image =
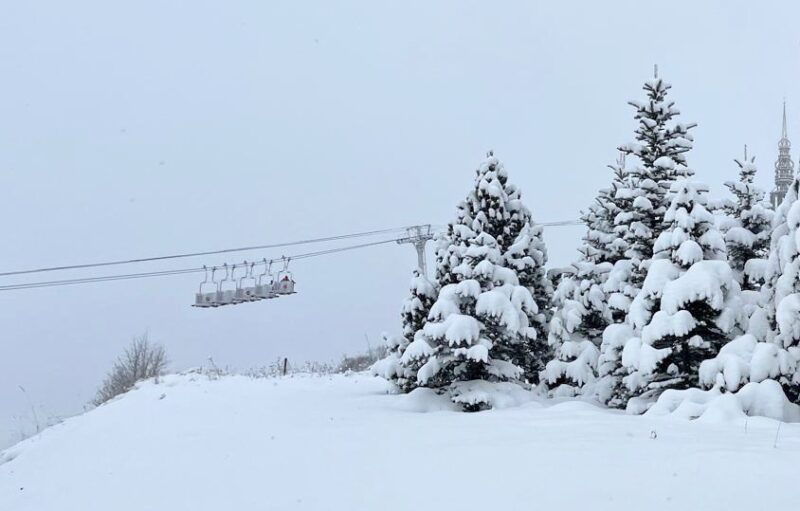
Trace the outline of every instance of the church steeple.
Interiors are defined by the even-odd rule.
[[[786,103],[784,98],[783,107],[783,114],[782,135],[782,140],[787,140],[788,142],[787,126],[786,113]]]
[[[783,108],[782,131],[782,136],[778,144],[779,153],[778,158],[775,163],[775,188],[770,194],[770,202],[775,209],[781,204],[786,193],[794,178],[794,163],[791,158],[790,154],[791,144],[788,138],[786,111],[786,103],[784,99]]]

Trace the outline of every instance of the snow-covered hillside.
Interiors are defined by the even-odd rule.
[[[796,477],[800,448],[800,425],[782,423],[775,448],[777,421],[759,418],[718,422],[647,416],[630,416],[578,402],[529,402],[518,407],[470,414],[437,409],[437,401],[417,393],[389,396],[386,382],[363,375],[261,379],[230,377],[214,380],[199,374],[166,377],[160,384],[149,383],[104,406],[52,428],[6,451],[0,458],[0,507],[3,511],[170,510],[270,509],[328,510],[615,509],[673,510],[789,509],[797,502]]]

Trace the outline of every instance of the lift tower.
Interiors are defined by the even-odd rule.
[[[427,268],[425,248],[427,242],[433,238],[432,228],[430,224],[411,226],[406,229],[407,236],[397,240],[397,244],[412,244],[417,251],[418,259],[418,265],[423,275],[427,277]]]

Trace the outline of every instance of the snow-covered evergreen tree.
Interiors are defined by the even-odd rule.
[[[549,342],[554,351],[554,358],[547,363],[545,374],[548,386],[554,395],[563,396],[571,396],[580,393],[585,384],[595,382],[600,340],[604,329],[609,324],[610,319],[601,286],[604,276],[600,269],[610,269],[610,264],[599,265],[585,259],[572,264],[575,272],[562,280],[555,292],[554,299],[555,313],[550,323]],[[584,258],[591,257],[584,252]]]
[[[768,281],[765,292],[767,296],[766,317],[769,325],[773,325],[772,331],[765,336],[767,341],[775,343],[778,349],[775,353],[769,373],[778,373],[775,377],[781,384],[788,398],[795,403],[800,403],[800,192],[800,182],[796,177],[776,213],[770,245],[770,255],[766,270]]]
[[[502,382],[520,382],[523,375],[521,355],[528,339],[535,338],[536,332],[529,322],[528,317],[539,312],[528,288],[520,284],[516,271],[506,266],[507,260],[499,240],[507,243],[512,230],[509,222],[512,215],[507,206],[509,198],[506,189],[507,175],[492,154],[478,169],[473,190],[465,202],[459,206],[456,218],[448,227],[450,245],[439,250],[437,275],[443,284],[431,309],[426,325],[404,352],[402,359],[406,366],[416,363],[420,365],[417,375],[418,384],[448,393],[451,399],[469,411],[484,409],[492,405],[494,393]]]
[[[437,287],[423,275],[421,268],[414,271],[410,286],[410,295],[403,305],[401,311],[403,341],[397,349],[398,358],[402,361],[402,356],[406,348],[422,330],[427,321],[428,315],[437,295]],[[402,375],[397,378],[397,384],[403,392],[408,392],[416,387],[416,373],[419,368],[412,362],[410,366],[404,366],[401,361]]]
[[[555,293],[553,303],[555,312],[550,324],[549,341],[554,353],[553,359],[547,364],[545,374],[550,391],[556,395],[574,395],[581,392],[583,387],[597,379],[597,364],[603,331],[613,320],[603,286],[614,264],[623,258],[627,247],[625,241],[619,238],[615,230],[615,220],[625,205],[624,192],[618,196],[617,192],[628,185],[618,180],[624,177],[615,170],[615,177],[611,187],[600,191],[594,203],[582,213],[581,219],[587,228],[580,251],[581,257],[572,266],[572,271],[561,280]]]
[[[522,352],[518,358],[523,369],[525,379],[532,384],[539,384],[539,376],[550,356],[550,350],[547,341],[548,324],[551,316],[549,303],[552,296],[552,287],[544,269],[547,259],[547,254],[542,235],[542,227],[532,223],[529,213],[528,218],[516,236],[515,241],[505,252],[505,265],[515,271],[520,284],[529,291],[533,300],[533,305],[527,308],[528,322],[534,331],[534,335],[525,337],[521,348]]]
[[[635,230],[641,220],[640,216],[642,212],[634,208],[634,203],[641,192],[636,177],[629,172],[625,165],[625,158],[622,154],[616,163],[610,166],[614,173],[609,199],[613,204],[614,215],[612,231],[614,240],[610,247],[611,255],[609,259],[613,266],[603,286],[603,291],[607,294],[608,306],[613,322],[618,323],[625,321],[631,302],[638,292],[638,289],[631,280],[632,268],[640,264],[644,255],[631,248],[635,235]]]
[[[633,206],[637,217],[632,221],[629,236],[629,259],[642,261],[632,268],[632,281],[639,286],[643,282],[652,253],[653,244],[664,229],[663,219],[670,202],[667,195],[671,185],[675,180],[692,175],[692,171],[686,166],[686,154],[692,147],[692,137],[689,131],[696,123],[683,124],[673,120],[681,113],[667,97],[671,85],[658,77],[646,82],[643,87],[647,96],[646,100],[628,102],[636,109],[635,118],[639,124],[635,132],[636,141],[619,147],[623,153],[637,157],[639,164],[631,171],[636,177],[637,189]]]
[[[681,113],[667,97],[671,85],[656,77],[645,83],[646,100],[628,102],[636,109],[635,118],[638,122],[634,142],[619,147],[622,154],[636,157],[637,163],[631,168],[626,168],[625,159],[621,158],[614,167],[618,213],[614,220],[616,238],[624,249],[624,256],[616,261],[603,285],[612,319],[615,324],[627,322],[631,304],[642,288],[653,256],[653,246],[665,227],[664,216],[669,206],[668,192],[675,181],[693,174],[687,166],[685,153],[691,149],[693,140],[689,131],[695,124],[680,124],[674,119]],[[600,381],[596,387],[597,397],[611,406],[624,408],[631,393],[624,380],[629,374],[629,368],[622,365],[622,348],[626,343],[622,338],[630,332],[624,327],[610,325],[610,330],[599,348],[598,375]]]
[[[757,170],[753,158],[747,161],[746,156],[744,160],[734,160],[740,169],[738,181],[729,181],[724,184],[735,197],[735,201],[730,201],[723,210],[729,219],[723,230],[727,248],[729,262],[744,290],[754,290],[760,288],[763,283],[765,260],[768,255],[773,212],[765,200],[765,192],[754,184],[754,177]]]
[[[747,332],[725,345],[717,357],[701,364],[701,382],[708,387],[716,385],[727,391],[735,392],[748,382],[760,382],[770,379],[778,381],[789,400],[800,404],[800,242],[800,204],[799,195],[800,182],[796,179],[789,188],[783,202],[775,212],[770,241],[769,257],[766,267],[766,283],[762,290],[761,304],[749,317]]]
[[[455,218],[447,226],[446,231],[436,236],[436,268],[435,281],[442,286],[458,281],[453,269],[459,267],[463,260],[463,255],[466,249],[467,240],[472,234],[471,228],[473,221],[472,203],[463,200],[457,205]]]
[[[547,252],[543,237],[543,228],[534,222],[531,212],[522,201],[521,190],[509,182],[507,175],[503,172],[499,177],[507,197],[506,208],[509,213],[508,233],[502,240],[507,244],[502,247],[505,265],[516,272],[520,284],[530,292],[535,304],[528,313],[528,321],[535,331],[535,338],[527,338],[522,348],[522,352],[519,356],[524,373],[524,378],[529,382],[535,384],[539,383],[539,375],[549,358],[549,347],[547,343],[547,330],[551,315],[550,306],[553,290],[545,270],[547,259]],[[502,164],[490,153],[489,158],[502,168]]]
[[[404,301],[401,310],[403,336],[391,336],[384,334],[384,340],[387,350],[386,357],[373,365],[371,369],[372,373],[395,383],[401,392],[409,392],[416,387],[416,373],[419,368],[416,360],[409,360],[409,366],[403,363],[403,354],[408,346],[422,330],[427,321],[427,317],[436,298],[437,292],[436,286],[422,274],[422,269],[416,269],[411,280],[409,297]]]
[[[682,389],[698,386],[700,362],[715,356],[739,321],[739,287],[725,258],[725,243],[714,222],[714,216],[705,208],[707,187],[683,180],[673,185],[674,196],[664,218],[665,227],[654,246],[654,257],[641,291],[633,301],[629,315],[630,323],[640,335],[629,340],[623,350],[622,361],[630,373],[623,378],[626,386],[646,404],[669,388]],[[627,408],[637,410],[638,404],[630,401]]]
[[[613,166],[609,167],[615,172],[609,197],[613,202],[616,213],[613,220],[612,266],[602,286],[606,301],[610,323],[603,332],[598,356],[597,369],[598,382],[594,388],[595,397],[601,402],[616,408],[625,407],[630,394],[622,379],[628,372],[622,364],[622,350],[627,340],[633,337],[632,329],[625,323],[631,303],[639,291],[639,285],[633,281],[633,268],[639,267],[645,255],[638,251],[635,244],[637,229],[642,223],[643,216],[647,214],[647,210],[633,208],[637,198],[644,193],[638,185],[638,177],[626,169],[624,152]]]

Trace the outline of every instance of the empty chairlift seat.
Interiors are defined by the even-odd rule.
[[[256,294],[257,280],[253,273],[254,263],[249,264],[245,260],[244,265],[246,269],[245,275],[238,280],[237,285],[233,299],[234,303],[241,303],[255,301],[262,299]]]
[[[219,281],[216,294],[216,300],[219,305],[227,305],[235,303],[234,299],[236,288],[236,284],[232,276],[237,266],[233,264],[232,271],[229,271],[227,263],[222,266],[225,268],[226,274],[225,278]]]
[[[195,297],[195,302],[192,306],[201,308],[216,307],[217,305],[215,300],[216,296],[216,283],[214,280],[214,275],[215,267],[212,271],[211,283],[209,282],[208,275],[208,269],[204,266],[203,268],[205,272],[205,278],[201,283]],[[204,286],[211,287],[211,291],[204,289]]]

